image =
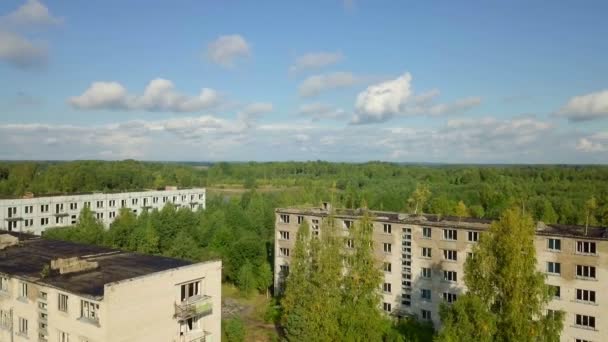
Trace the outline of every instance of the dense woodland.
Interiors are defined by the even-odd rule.
[[[99,191],[117,191],[160,188],[166,185],[176,185],[184,187],[201,186],[224,188],[236,186],[264,189],[283,189],[281,205],[302,204],[318,204],[321,200],[333,199],[336,204],[347,207],[360,207],[364,202],[372,209],[399,211],[410,210],[407,199],[419,184],[426,184],[431,194],[421,211],[446,215],[454,214],[459,200],[467,206],[469,215],[476,217],[496,218],[507,208],[516,205],[531,213],[534,219],[547,223],[586,224],[585,207],[590,198],[595,198],[595,207],[589,220],[590,224],[608,225],[608,166],[509,166],[403,165],[379,162],[356,164],[321,162],[221,163],[206,165],[125,161],[119,162],[77,161],[73,162],[0,162],[0,196],[18,196],[30,191],[36,194]]]

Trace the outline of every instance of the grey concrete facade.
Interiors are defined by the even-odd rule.
[[[99,219],[107,226],[117,217],[121,208],[128,208],[138,215],[145,210],[162,208],[165,204],[170,203],[196,210],[205,209],[206,191],[202,188],[189,189],[110,193],[99,193],[58,196],[47,196],[30,198],[10,199],[0,199],[0,229],[9,231],[26,232],[39,235],[48,228],[72,225],[76,223],[80,212],[85,206],[89,207]]]
[[[436,327],[440,326],[439,303],[450,303],[467,290],[464,281],[464,264],[480,235],[489,229],[491,221],[474,219],[442,218],[431,215],[412,216],[393,212],[369,211],[373,218],[374,232],[374,248],[379,267],[384,270],[384,283],[380,289],[383,296],[383,309],[388,313],[398,316],[414,316],[420,319],[432,321]],[[608,341],[608,239],[608,228],[590,227],[586,235],[582,226],[545,225],[539,222],[535,238],[538,270],[546,274],[546,283],[558,287],[560,293],[549,303],[548,310],[563,310],[566,314],[561,340],[565,342]],[[322,234],[322,223],[330,213],[327,208],[298,208],[276,209],[275,238],[275,289],[281,290],[284,277],[288,274],[289,264],[300,222],[305,219],[311,227],[312,234]],[[335,209],[333,215],[346,236],[351,224],[361,218],[362,210]]]

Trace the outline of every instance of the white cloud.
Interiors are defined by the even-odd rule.
[[[315,121],[325,119],[342,119],[346,117],[346,113],[343,109],[334,107],[326,104],[320,103],[311,103],[309,104],[304,104],[300,106],[298,111],[300,115],[309,117]]]
[[[170,81],[162,78],[158,78],[149,82],[142,95],[135,95],[129,94],[124,86],[116,82],[94,82],[84,93],[79,96],[72,97],[67,101],[74,107],[80,109],[136,110],[178,112],[194,112],[211,108],[218,104],[219,100],[219,95],[215,90],[207,88],[203,88],[198,95],[194,96],[186,95],[181,94],[175,90],[175,85]]]
[[[608,89],[584,95],[576,96],[570,99],[556,114],[558,116],[564,117],[573,122],[580,121],[585,121],[604,118],[608,118]]]
[[[37,0],[27,0],[25,4],[24,4],[14,11],[5,16],[0,17],[0,23],[2,23],[11,26],[31,26],[38,25],[42,26],[49,25],[57,25],[62,23],[64,19],[53,16],[44,4]]]
[[[412,77],[410,73],[406,73],[397,78],[369,86],[365,90],[358,94],[355,104],[356,113],[352,118],[351,123],[356,124],[364,124],[382,122],[386,121],[397,115],[404,116],[420,115],[437,116],[452,113],[460,113],[480,105],[482,99],[478,97],[470,97],[457,100],[451,103],[438,104],[434,104],[435,99],[440,95],[439,90],[435,89],[419,94],[414,93],[412,87]]]
[[[599,142],[595,142],[587,138],[580,138],[576,145],[576,149],[579,151],[584,152],[604,152],[608,151],[608,146],[603,144]]]
[[[46,46],[44,44],[33,42],[19,35],[6,31],[0,31],[0,60],[13,66],[23,69],[28,69],[40,67],[46,65],[48,58],[48,54]]]
[[[269,113],[273,111],[273,107],[272,103],[264,102],[256,102],[258,103],[253,103],[246,106],[237,114],[237,118],[242,121],[248,126],[253,125],[258,118],[263,115]]]
[[[409,99],[412,93],[411,86],[412,77],[408,72],[393,80],[382,82],[378,84],[372,85],[358,95],[356,100],[355,107],[359,114],[354,117],[353,123],[374,122],[383,121],[400,112],[402,107]]]
[[[340,88],[351,86],[359,82],[359,79],[353,74],[349,72],[334,72],[332,73],[311,76],[305,79],[299,86],[299,95],[302,97],[311,97],[316,96],[325,91]]]
[[[338,52],[315,52],[313,53],[308,53],[298,57],[295,62],[290,68],[290,72],[295,73],[301,72],[307,70],[316,69],[328,66],[336,63],[343,59],[342,53]]]
[[[217,39],[209,44],[207,48],[207,57],[213,62],[221,66],[228,68],[234,66],[236,60],[241,58],[248,57],[251,53],[250,47],[247,41],[240,35],[235,34],[233,35],[226,35],[218,37]]]

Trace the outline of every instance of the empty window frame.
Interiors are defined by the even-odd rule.
[[[444,260],[455,261],[457,261],[457,251],[455,250],[443,250],[443,256]]]
[[[391,253],[392,251],[392,244],[390,243],[383,243],[383,249],[384,253]]]
[[[345,229],[349,229],[352,228],[353,225],[353,221],[349,220],[344,220],[343,222],[343,226]]]
[[[423,227],[423,238],[431,239],[432,235],[432,229],[429,227]]]
[[[392,264],[388,262],[384,262],[383,265],[383,271],[386,272],[392,272]]]
[[[581,327],[593,329],[595,329],[595,317],[586,315],[576,314],[575,317],[575,325]]]
[[[443,300],[448,303],[452,303],[456,301],[457,297],[457,294],[446,292],[445,292],[441,295],[443,295]]]
[[[388,234],[392,234],[392,225],[390,224],[383,224],[383,233]]]
[[[68,312],[68,296],[64,294],[59,293],[58,296],[58,310],[64,312]]]
[[[443,239],[446,240],[457,240],[457,230],[455,229],[443,229]]]
[[[468,231],[468,241],[471,242],[477,242],[479,239],[479,232],[475,231]]]
[[[431,258],[432,256],[432,249],[429,247],[422,247],[421,256],[424,258]]]
[[[182,302],[186,301],[191,298],[194,297],[200,296],[202,291],[201,286],[202,285],[200,279],[199,281],[195,281],[183,284],[180,287],[180,299]]]
[[[297,222],[298,224],[302,224],[304,221],[304,216],[297,216]]]
[[[430,279],[432,276],[432,272],[431,268],[426,268],[424,266],[421,270],[421,274],[422,278]]]
[[[551,238],[547,239],[547,246],[548,250],[553,251],[561,251],[561,239],[558,239]]]
[[[280,239],[283,240],[289,240],[290,238],[290,233],[287,231],[280,231]]]
[[[286,224],[290,223],[290,217],[289,215],[281,214],[280,217],[280,222],[283,223],[288,223]]]
[[[443,279],[444,281],[453,282],[457,282],[457,272],[455,271],[445,271],[444,269],[443,274]]]
[[[576,276],[580,278],[589,279],[596,279],[596,267],[592,266],[582,265],[576,265]]]
[[[429,289],[421,289],[421,298],[424,300],[431,301],[431,290]]]
[[[596,292],[591,290],[577,289],[576,290],[576,300],[579,301],[591,303],[596,303]]]
[[[552,285],[548,285],[552,294],[553,294],[553,297],[557,299],[561,298],[561,288],[560,286]]]
[[[576,244],[576,253],[581,254],[586,254],[595,255],[597,252],[596,248],[596,244],[595,242],[585,241],[577,241]]]
[[[383,310],[386,312],[390,313],[392,311],[392,307],[391,303],[388,303],[384,302],[383,305]]]
[[[561,264],[557,262],[547,262],[547,273],[555,275],[560,275],[561,273]]]
[[[290,256],[290,252],[289,248],[285,248],[281,247],[283,248],[279,248],[279,255],[284,257],[288,257]]]
[[[392,291],[392,287],[390,283],[384,283],[383,286],[383,292],[387,293],[391,293]]]
[[[95,321],[99,321],[99,304],[92,302],[84,300],[81,300],[81,317],[90,320]]]
[[[422,309],[421,311],[421,315],[423,320],[430,321],[432,319],[431,312],[432,311]]]

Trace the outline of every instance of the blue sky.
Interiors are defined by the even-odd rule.
[[[606,163],[608,159],[608,50],[608,3],[603,1],[571,2],[436,2],[372,1],[354,0],[231,2],[205,1],[73,1],[0,1],[0,159],[91,159],[202,160],[312,160],[477,163]]]

